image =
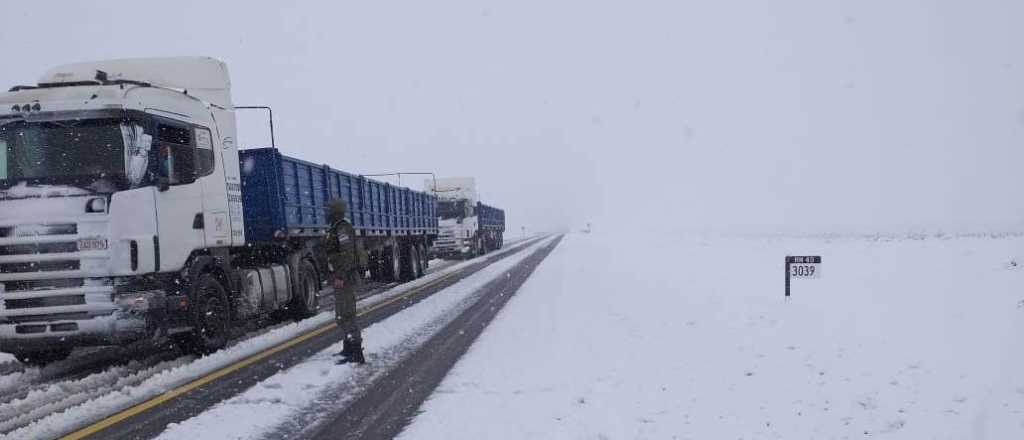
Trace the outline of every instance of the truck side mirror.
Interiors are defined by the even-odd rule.
[[[156,179],[156,184],[158,191],[163,192],[168,191],[170,187],[169,180],[166,176],[161,176]]]

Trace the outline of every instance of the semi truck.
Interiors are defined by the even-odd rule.
[[[439,221],[439,229],[438,236],[431,251],[432,256],[445,259],[462,259],[483,254],[503,246],[503,235],[505,228],[505,215],[503,210],[479,202],[474,177],[455,177],[429,180],[425,181],[425,187],[437,197]]]
[[[224,346],[233,329],[244,323],[314,315],[319,307],[317,293],[325,284],[330,269],[321,243],[328,226],[324,206],[335,197],[344,200],[365,258],[360,261],[362,272],[378,280],[399,281],[422,277],[438,227],[436,198],[432,194],[402,188],[285,155],[275,147],[239,150],[228,68],[222,61],[205,57],[172,57],[91,62],[59,66],[45,73],[35,86],[16,86],[0,96],[0,349],[27,363],[43,364],[64,358],[77,346],[124,344],[148,340],[173,342],[194,353],[208,353]]]

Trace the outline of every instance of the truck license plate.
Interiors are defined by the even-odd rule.
[[[84,238],[78,240],[78,251],[84,251],[107,250],[107,240],[100,238]]]

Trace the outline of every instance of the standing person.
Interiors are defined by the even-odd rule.
[[[327,209],[327,217],[331,226],[325,239],[325,249],[327,253],[332,285],[334,290],[336,318],[337,325],[344,333],[343,350],[336,354],[342,357],[337,363],[342,364],[353,362],[361,364],[365,362],[362,344],[361,331],[357,323],[356,300],[355,291],[361,280],[359,250],[353,226],[345,218],[346,206],[343,200],[334,199],[329,202]]]

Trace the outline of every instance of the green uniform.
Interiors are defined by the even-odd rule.
[[[356,320],[356,288],[361,281],[359,252],[354,227],[343,219],[334,222],[325,240],[325,244],[331,276],[330,283],[333,287],[334,279],[341,279],[344,283],[344,287],[340,289],[334,288],[336,319],[338,325],[346,334],[346,338],[355,341],[361,341],[361,332]]]

